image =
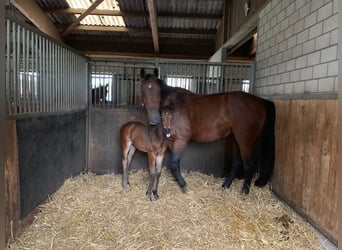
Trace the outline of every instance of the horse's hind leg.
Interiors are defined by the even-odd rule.
[[[244,167],[243,160],[242,160],[239,147],[234,137],[233,140],[233,151],[233,156],[231,169],[226,179],[222,185],[223,188],[227,188],[228,189],[233,181],[236,177],[240,178],[242,174],[240,172],[243,172]]]
[[[256,136],[246,133],[238,133],[240,134],[235,134],[235,137],[240,149],[241,156],[243,160],[245,168],[245,178],[244,183],[242,189],[242,193],[248,194],[251,184],[252,179],[254,174],[257,170],[257,161],[253,160],[253,156],[255,153],[254,149],[254,145],[256,141]]]
[[[246,164],[245,176],[244,185],[243,183],[242,193],[248,194],[249,192],[249,188],[250,188],[253,177],[257,170],[257,163],[255,161],[251,160],[248,164]]]

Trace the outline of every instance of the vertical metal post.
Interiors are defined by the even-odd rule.
[[[250,77],[249,82],[250,80],[249,85],[249,93],[254,94],[254,89],[255,73],[255,62],[251,62],[250,65]]]
[[[0,204],[0,225],[2,225],[0,231],[0,249],[5,249],[5,222],[6,224],[5,217],[5,204],[7,203],[5,195],[5,155],[6,135],[5,111],[5,100],[6,96],[5,91],[6,86],[5,83],[5,60],[0,60]],[[5,6],[4,1],[0,1],[0,34],[4,34],[5,34]],[[5,48],[6,36],[2,35],[0,37],[0,58],[5,58]],[[7,51],[11,49],[7,47]],[[11,69],[7,68],[8,72]],[[10,75],[6,74],[7,78]],[[7,33],[7,39],[9,34]]]

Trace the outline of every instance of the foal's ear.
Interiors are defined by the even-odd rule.
[[[145,70],[142,68],[140,72],[141,79],[142,78],[144,78],[145,74]]]
[[[161,111],[171,111],[172,112],[173,111],[175,107],[174,102],[171,102],[167,103],[167,105],[162,106]]]
[[[155,77],[159,78],[158,77],[158,73],[159,73],[157,68],[154,68],[154,73]]]

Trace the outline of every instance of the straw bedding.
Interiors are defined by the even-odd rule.
[[[159,191],[160,199],[150,202],[145,195],[148,183],[148,172],[140,170],[134,173],[130,173],[130,187],[126,189],[121,188],[121,175],[110,174],[99,176],[91,174],[84,174],[67,180],[61,188],[51,197],[50,201],[40,207],[40,211],[31,226],[27,228],[23,234],[9,245],[8,249],[322,249],[316,233],[309,224],[299,217],[281,202],[275,198],[269,188],[258,188],[252,185],[250,194],[246,195],[240,193],[243,181],[235,180],[230,189],[224,190],[220,187],[224,180],[196,172],[183,173],[188,185],[188,190],[186,194],[182,193],[168,170],[163,170],[160,180]]]

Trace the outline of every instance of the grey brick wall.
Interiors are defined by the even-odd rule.
[[[260,96],[269,97],[294,97],[328,95],[332,96],[337,95],[338,85],[338,63],[337,59],[338,51],[338,0],[273,0],[259,13],[258,28],[258,39],[256,59],[256,67],[255,94]]]

